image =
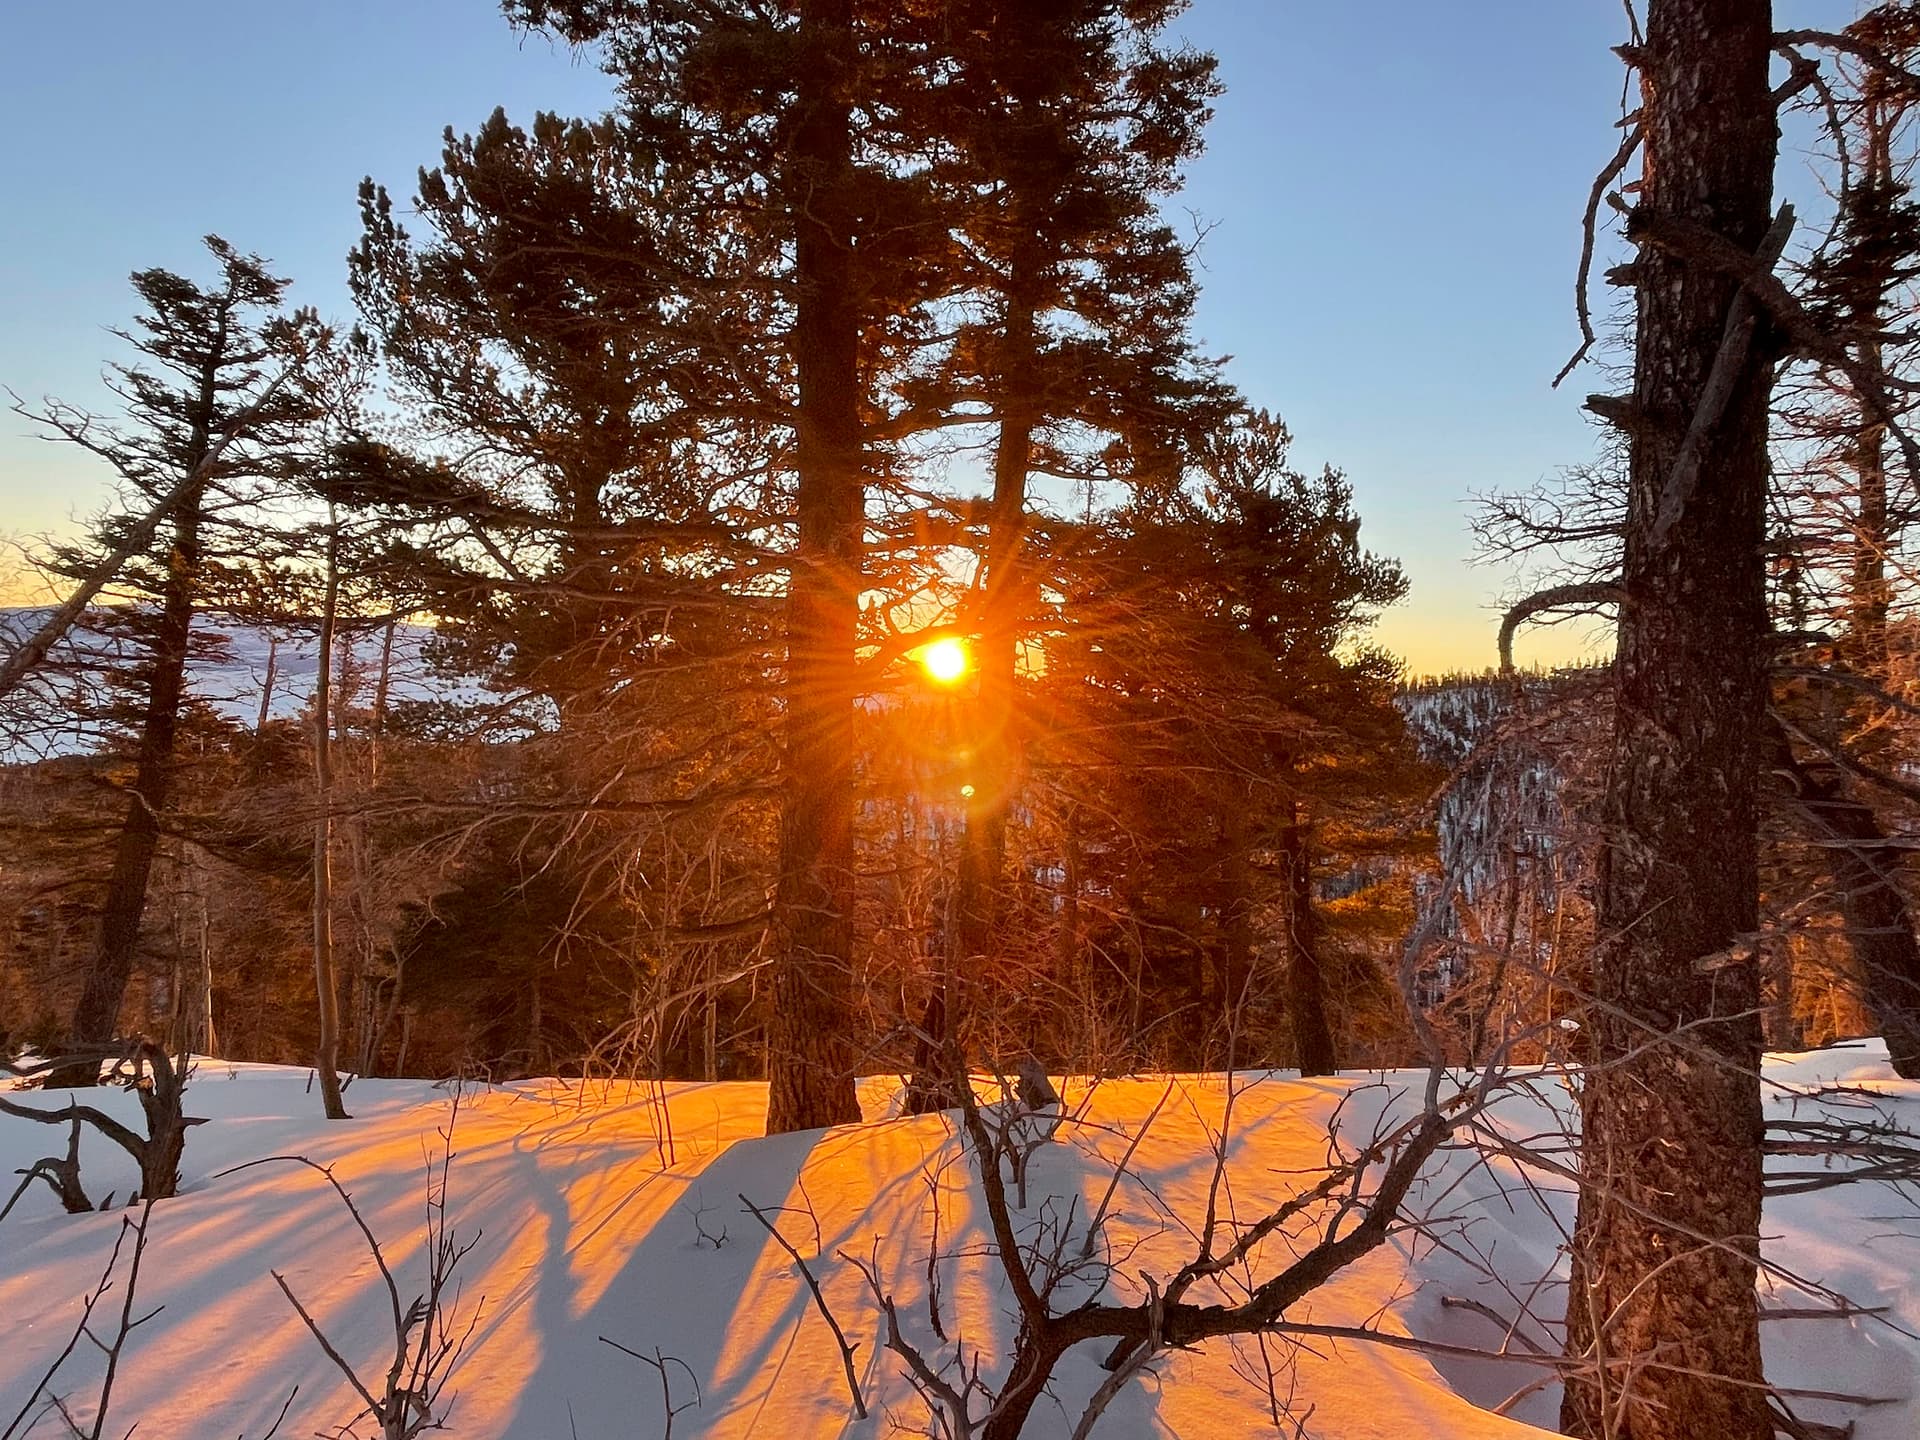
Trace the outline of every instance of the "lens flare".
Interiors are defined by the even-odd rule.
[[[966,646],[960,639],[948,638],[933,642],[919,650],[919,660],[928,677],[938,684],[952,685],[964,677],[970,667],[970,657]]]

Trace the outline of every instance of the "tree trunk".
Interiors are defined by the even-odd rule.
[[[1875,813],[1836,769],[1814,778],[1802,773],[1802,800],[1814,819],[1845,847],[1831,851],[1833,882],[1839,892],[1846,936],[1857,963],[1863,1001],[1887,1043],[1895,1072],[1907,1079],[1920,1078],[1920,949],[1909,904],[1899,880],[1903,854],[1887,845],[1888,834]],[[1848,627],[1839,653],[1846,664],[1884,689],[1890,685],[1892,667],[1888,631],[1892,594],[1886,561],[1896,537],[1889,510],[1886,423],[1862,404],[1851,447],[1856,487]],[[1864,334],[1876,334],[1894,326],[1888,300],[1899,279],[1899,267],[1883,244],[1856,258],[1856,294],[1848,298],[1852,323]],[[1860,203],[1885,210],[1897,183],[1891,160],[1892,131],[1904,116],[1901,109],[1878,100],[1865,111],[1867,143],[1860,165]],[[1863,698],[1848,737],[1851,753],[1867,753],[1885,742],[1870,739],[1877,705]],[[1864,343],[1866,362],[1878,371],[1883,361],[1879,342]]]
[[[350,1118],[344,1108],[338,1073],[340,1021],[332,926],[332,819],[333,787],[331,762],[333,645],[338,606],[338,522],[328,531],[326,585],[319,635],[314,710],[314,765],[317,809],[313,845],[313,955],[319,1031],[316,1066],[326,1119],[334,1120]]]
[[[1225,1043],[1221,1053],[1207,1064],[1236,1070],[1245,1060],[1246,1006],[1251,997],[1255,950],[1253,888],[1249,839],[1243,815],[1236,813],[1222,815],[1219,830],[1220,860],[1214,897],[1219,927],[1217,993],[1212,998],[1216,1026]]]
[[[75,1012],[70,1038],[76,1049],[106,1045],[115,1036],[127,985],[135,966],[150,877],[160,832],[159,821],[169,802],[178,719],[183,697],[191,627],[201,556],[200,524],[205,482],[199,462],[208,444],[204,428],[196,435],[192,473],[202,476],[171,503],[175,521],[161,615],[152,642],[150,676],[133,787],[115,851],[103,909],[98,947]],[[48,1087],[90,1086],[98,1082],[98,1064],[79,1064],[49,1072]]]
[[[1020,620],[1026,586],[1019,560],[1026,540],[1026,500],[1037,414],[1034,405],[1035,307],[1018,298],[1009,303],[1001,364],[1002,418],[997,439],[983,594],[983,618],[975,646],[978,690],[968,741],[974,757],[965,777],[972,788],[964,817],[956,905],[960,973],[941,976],[923,1019],[905,1108],[912,1115],[957,1105],[954,1045],[965,1018],[962,990],[970,974],[982,983],[1000,955],[1005,909],[1006,836],[1012,797],[1018,786],[1022,755],[1014,727]],[[1017,295],[1023,283],[1017,274],[1012,288]]]
[[[543,1074],[542,1064],[545,1051],[543,993],[537,960],[530,975],[527,1026],[527,1061],[525,1073],[529,1078]]]
[[[1295,801],[1293,819],[1281,834],[1281,850],[1285,890],[1286,1000],[1298,1067],[1302,1076],[1330,1075],[1337,1071],[1337,1053],[1326,1012],[1324,979],[1319,957],[1316,919],[1313,906],[1310,828]]]
[[[1872,808],[1851,794],[1845,777],[1831,766],[1814,767],[1795,758],[1781,735],[1782,764],[1796,784],[1796,801],[1816,831],[1840,905],[1844,935],[1857,966],[1864,1004],[1887,1043],[1894,1070],[1905,1079],[1920,1078],[1920,950],[1901,878],[1904,850],[1894,845]]]
[[[277,677],[277,662],[278,636],[269,635],[269,651],[262,683],[261,699],[254,728],[255,736],[262,735],[271,716],[271,701]]]
[[[1762,1382],[1755,1288],[1763,1128],[1759,1079],[1757,801],[1767,695],[1763,549],[1771,368],[1763,334],[1735,346],[1737,284],[1704,263],[1676,254],[1675,222],[1708,228],[1751,254],[1768,234],[1777,134],[1768,74],[1771,28],[1769,0],[1652,0],[1646,43],[1634,56],[1644,82],[1645,173],[1629,235],[1640,243],[1630,484],[1615,684],[1615,723],[1604,803],[1592,1004],[1583,1018],[1592,1046],[1580,1098],[1584,1139],[1567,1317],[1569,1355],[1597,1368],[1568,1375],[1561,1420],[1568,1433],[1642,1440],[1770,1440],[1773,1430]],[[1698,423],[1692,485],[1673,486],[1685,435]],[[1655,519],[1678,498],[1677,517],[1664,531]]]
[[[797,219],[795,263],[799,290],[791,344],[800,395],[796,445],[798,539],[788,594],[785,765],[768,1034],[769,1134],[855,1122],[861,1118],[853,1080],[852,1005],[854,850],[854,651],[861,581],[864,499],[859,360],[860,320],[853,271],[851,111],[843,92],[851,47],[851,0],[802,0],[799,31],[803,51],[787,198]]]
[[[1855,394],[1850,401],[1857,406],[1849,457],[1855,474],[1855,520],[1846,635],[1840,653],[1857,671],[1884,685],[1890,669],[1887,626],[1893,596],[1885,563],[1895,536],[1889,512],[1886,455],[1888,428],[1883,417]],[[1851,325],[1864,336],[1876,336],[1898,326],[1890,301],[1901,277],[1901,261],[1884,241],[1867,236],[1850,256],[1848,293],[1842,295]],[[1842,198],[1848,209],[1872,211],[1874,218],[1855,217],[1868,232],[1885,231],[1885,217],[1899,183],[1892,163],[1892,132],[1904,116],[1879,99],[1863,109],[1867,143],[1858,159],[1858,178],[1852,192]],[[1879,340],[1862,340],[1862,359],[1877,373],[1883,366],[1883,352]]]
[[[1008,1374],[992,1409],[978,1432],[982,1440],[1022,1440],[1032,1409],[1044,1390],[1067,1347],[1049,1335],[1035,1333],[1030,1325],[1023,1325]]]
[[[210,1057],[218,1053],[214,1014],[214,989],[210,922],[206,875],[201,873],[196,895],[199,903],[199,997],[200,1003],[199,1038],[202,1053]]]

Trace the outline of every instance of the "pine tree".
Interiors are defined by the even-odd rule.
[[[1391,692],[1395,666],[1357,643],[1376,612],[1405,593],[1399,567],[1362,549],[1348,485],[1333,471],[1309,477],[1289,468],[1286,427],[1256,412],[1214,438],[1177,491],[1141,499],[1078,536],[1049,582],[1063,591],[1060,634],[1046,636],[1046,736],[1039,749],[1044,782],[1076,798],[1075,870],[1093,888],[1125,899],[1091,931],[1092,941],[1126,953],[1146,992],[1134,1001],[1143,1024],[1186,1010],[1181,1050],[1154,1059],[1184,1064],[1277,1063],[1288,1055],[1308,1073],[1328,1073],[1339,1064],[1317,886],[1335,831],[1350,844],[1365,817],[1413,773]],[[1277,1015],[1288,1027],[1285,1041],[1267,1033]]]
[[[1215,86],[1212,56],[1164,47],[1161,35],[1182,4],[1123,5],[1106,0],[1037,5],[1027,0],[971,0],[929,13],[929,46],[946,62],[946,79],[925,97],[938,111],[927,127],[944,135],[944,161],[934,167],[958,218],[969,303],[944,362],[908,383],[909,398],[937,414],[964,413],[991,427],[991,478],[967,627],[976,630],[977,677],[967,804],[955,901],[957,965],[988,980],[1006,942],[1007,826],[1024,768],[1018,656],[1038,603],[1038,576],[1026,552],[1033,483],[1167,471],[1179,449],[1225,412],[1226,393],[1194,353],[1189,330],[1194,294],[1187,252],[1155,206],[1179,187],[1182,165],[1197,153]],[[924,1017],[909,1105],[922,1110],[950,1104],[955,1058],[944,1052],[960,1019],[949,1015],[956,975],[937,981]]]
[[[164,269],[139,271],[131,282],[146,307],[132,331],[116,332],[144,358],[135,364],[115,366],[113,387],[126,406],[126,420],[114,426],[60,406],[43,417],[56,433],[112,464],[138,516],[165,501],[169,522],[158,542],[129,557],[116,587],[132,601],[117,617],[140,660],[129,680],[137,703],[137,757],[101,913],[99,938],[69,1033],[75,1046],[98,1046],[113,1038],[138,949],[149,879],[173,790],[176,737],[187,701],[186,676],[194,617],[222,560],[220,513],[247,498],[247,488],[273,472],[291,435],[310,413],[309,402],[286,379],[305,343],[298,327],[276,315],[287,282],[272,275],[263,261],[210,236],[206,242],[220,275],[209,287]],[[100,565],[95,549],[82,546],[60,550],[48,564],[55,573],[83,577]],[[112,553],[129,519],[114,518],[100,525],[95,544]],[[96,1067],[82,1063],[55,1073],[56,1084],[92,1084]]]
[[[386,191],[367,180],[361,188],[362,239],[350,258],[350,280],[366,326],[412,423],[389,442],[417,463],[363,475],[360,498],[376,503],[423,481],[427,513],[458,518],[455,541],[405,559],[432,577],[450,661],[551,700],[563,729],[588,721],[628,677],[622,659],[657,654],[671,612],[680,648],[715,605],[714,570],[738,550],[722,512],[759,513],[769,445],[752,397],[726,385],[733,370],[765,368],[750,352],[766,315],[738,311],[761,297],[719,274],[723,227],[697,221],[610,121],[567,121],[543,113],[524,131],[498,111],[472,136],[447,135],[439,167],[423,172],[412,209],[423,232],[417,238],[399,223]]]
[[[1627,420],[1630,466],[1612,748],[1603,811],[1589,1058],[1581,1092],[1582,1177],[1567,1314],[1568,1354],[1595,1367],[1568,1373],[1562,1422],[1572,1434],[1762,1440],[1774,1432],[1761,1379],[1755,1279],[1761,1196],[1758,969],[1745,955],[1758,926],[1757,821],[1769,647],[1764,565],[1770,360],[1767,329],[1751,320],[1740,282],[1704,256],[1722,245],[1745,257],[1765,253],[1777,142],[1769,73],[1771,5],[1753,0],[1652,0],[1645,42],[1627,52],[1641,75],[1645,170],[1627,232],[1638,243],[1633,397],[1604,407]]]
[[[667,915],[658,901],[677,887],[656,868],[664,855],[695,855],[723,811],[730,835],[758,835],[767,801],[766,675],[777,659],[777,613],[759,567],[768,534],[783,525],[784,499],[770,479],[784,435],[767,416],[766,390],[780,391],[769,336],[779,322],[759,233],[714,219],[613,118],[584,123],[541,114],[524,130],[496,112],[474,136],[447,135],[439,167],[422,173],[410,234],[382,188],[362,186],[363,239],[350,260],[355,294],[408,421],[342,456],[342,494],[405,529],[391,562],[420,577],[438,620],[433,654],[451,672],[484,678],[531,749],[530,790],[484,823],[529,845],[553,843],[550,815],[572,810],[572,825],[548,858],[542,883],[573,887],[583,917],[626,913],[652,942],[626,960],[643,988],[680,966],[681,930],[742,923],[736,883],[715,890],[716,916]],[[525,953],[527,995],[580,980],[564,933]],[[545,1057],[564,1007],[542,1003],[529,1015],[523,1051]],[[565,1043],[596,1047],[603,1036],[568,1033]]]
[[[918,55],[893,26],[895,7],[847,0],[802,0],[789,12],[729,0],[716,6],[680,0],[509,0],[508,13],[581,42],[599,41],[623,94],[622,124],[632,146],[657,160],[700,213],[735,217],[765,243],[731,281],[774,297],[769,368],[754,374],[761,405],[790,436],[791,491],[784,634],[782,808],[773,919],[775,961],[767,1022],[770,1132],[858,1120],[853,1081],[854,875],[856,645],[864,580],[868,489],[885,450],[909,432],[882,423],[887,347],[910,329],[926,296],[952,286],[950,273],[933,262],[945,248],[946,225],[934,222],[924,174],[900,163],[922,140],[908,124]]]

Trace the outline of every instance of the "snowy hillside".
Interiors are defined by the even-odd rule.
[[[887,1120],[898,1082],[865,1081],[866,1125],[762,1139],[763,1086],[667,1084],[664,1112],[644,1087],[546,1082],[464,1091],[455,1125],[448,1211],[452,1231],[476,1245],[461,1267],[454,1333],[471,1326],[447,1433],[476,1440],[661,1436],[671,1397],[674,1436],[809,1438],[935,1433],[851,1258],[873,1261],[909,1336],[952,1375],[958,1346],[991,1377],[1004,1370],[1013,1310],[987,1257],[978,1184],[946,1119]],[[336,1166],[410,1297],[422,1286],[426,1172],[451,1113],[450,1091],[418,1081],[360,1081],[347,1092],[352,1122],[326,1124],[303,1071],[204,1060],[188,1093],[188,1112],[210,1118],[189,1135],[183,1195],[155,1206],[136,1310],[165,1307],[129,1339],[113,1398],[111,1431],[157,1440],[266,1435],[297,1385],[281,1436],[331,1435],[359,1404],[274,1283],[277,1269],[342,1355],[371,1379],[393,1354],[387,1300],[363,1241],[320,1175],[293,1163],[216,1173],[260,1156],[296,1153]],[[1523,1437],[1555,1415],[1555,1389],[1534,1389],[1503,1418],[1490,1410],[1547,1375],[1539,1366],[1361,1341],[1273,1338],[1171,1355],[1125,1386],[1092,1433],[1117,1440],[1299,1435],[1335,1440]],[[1521,1301],[1552,1319],[1564,1301],[1550,1280],[1572,1205],[1551,1178],[1463,1146],[1433,1164],[1413,1206],[1433,1219],[1433,1239],[1404,1236],[1372,1253],[1286,1317],[1318,1325],[1362,1325],[1445,1345],[1495,1350]],[[1870,1407],[1794,1399],[1803,1417],[1857,1425],[1859,1440],[1910,1438],[1920,1424],[1920,1214],[1903,1192],[1861,1183],[1768,1202],[1767,1259],[1883,1314],[1775,1319],[1763,1326],[1774,1383],[1885,1399]],[[1133,1138],[1147,1131],[1111,1201],[1109,1294],[1131,1299],[1193,1252],[1228,1086],[1215,1076],[1109,1081],[1034,1159],[1024,1225],[1084,1224]],[[37,1187],[0,1226],[0,1427],[18,1411],[68,1339],[121,1227],[120,1213],[67,1216]],[[1326,1162],[1328,1119],[1344,1099],[1343,1135],[1364,1137],[1382,1114],[1404,1113],[1424,1077],[1405,1073],[1307,1081],[1280,1076],[1236,1076],[1225,1211],[1248,1217],[1307,1187]],[[1920,1121],[1920,1086],[1893,1081],[1876,1048],[1771,1059],[1769,1115],[1810,1114],[1824,1105],[1881,1106],[1909,1127]],[[1066,1436],[1101,1380],[1100,1346],[1081,1345],[1031,1417],[1028,1436]],[[854,1418],[836,1344],[794,1264],[744,1208],[740,1196],[763,1208],[809,1263],[850,1343],[868,1419]],[[1516,1093],[1495,1112],[1496,1134],[1558,1129],[1561,1086],[1542,1078],[1536,1099]],[[60,1149],[63,1130],[0,1117],[0,1171]],[[85,1346],[58,1371],[53,1388],[84,1418],[98,1394],[101,1360]],[[129,1191],[131,1168],[89,1139],[82,1165],[92,1194]],[[1773,1282],[1767,1306],[1800,1311],[1830,1303]],[[938,1304],[945,1345],[930,1320],[928,1259],[938,1214]],[[1551,1332],[1524,1322],[1508,1351],[1553,1345]],[[1807,1098],[1813,1087],[1843,1081],[1855,1089],[1841,1100]],[[1264,1258],[1285,1260],[1291,1240],[1275,1236]],[[54,1414],[31,1433],[64,1434]]]
[[[1435,820],[1444,872],[1459,876],[1467,898],[1474,899],[1495,879],[1501,860],[1518,849],[1532,854],[1552,848],[1563,828],[1564,776],[1549,746],[1543,746],[1538,735],[1500,732],[1514,718],[1516,694],[1513,680],[1478,677],[1411,687],[1397,701],[1422,760],[1447,769],[1450,780],[1440,797]],[[1534,707],[1550,703],[1549,682],[1528,679],[1527,701]]]
[[[317,674],[317,637],[312,627],[274,631],[202,619],[193,628],[195,654],[189,665],[189,691],[230,722],[248,727],[257,722],[265,700],[268,719],[284,719],[299,715],[310,702]],[[385,662],[391,703],[452,698],[471,690],[433,672],[424,652],[434,633],[431,627],[409,624],[395,627],[391,656],[385,654],[385,628],[344,628],[336,640],[336,672],[369,695]],[[124,662],[129,646],[97,627],[79,626],[49,656],[55,671],[97,675]],[[14,747],[26,753],[0,752],[0,760],[82,752],[99,741],[80,721],[70,719],[53,733],[35,728],[32,742]],[[46,608],[0,609],[0,655],[29,635],[52,613]],[[56,673],[46,681],[65,694],[72,684],[67,673]]]

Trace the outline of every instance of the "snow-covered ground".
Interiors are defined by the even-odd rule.
[[[660,1374],[600,1339],[667,1361],[676,1436],[864,1437],[936,1433],[898,1358],[883,1348],[877,1309],[849,1256],[873,1259],[909,1333],[936,1363],[955,1358],[928,1323],[926,1256],[937,1204],[944,1330],[993,1376],[1005,1363],[1013,1322],[984,1250],[984,1211],[957,1138],[941,1116],[896,1120],[897,1080],[863,1082],[866,1125],[760,1139],[765,1087],[745,1083],[646,1087],[548,1082],[465,1089],[458,1108],[448,1210],[453,1231],[477,1243],[461,1267],[456,1326],[472,1325],[447,1434],[525,1440],[660,1436],[667,1426]],[[216,1173],[260,1156],[298,1153],[332,1166],[383,1243],[406,1299],[422,1286],[426,1176],[451,1110],[450,1090],[419,1081],[361,1081],[347,1092],[352,1122],[325,1123],[303,1071],[203,1060],[188,1091],[188,1111],[210,1120],[190,1133],[181,1196],[155,1206],[136,1310],[165,1306],[127,1342],[108,1428],[152,1440],[265,1435],[297,1385],[281,1436],[306,1436],[351,1422],[359,1403],[269,1276],[278,1269],[340,1351],[373,1383],[392,1353],[385,1291],[347,1212],[316,1172],[290,1163]],[[1117,1398],[1093,1434],[1108,1437],[1521,1437],[1552,1420],[1556,1391],[1537,1390],[1503,1419],[1490,1410],[1544,1371],[1356,1341],[1268,1341],[1167,1356]],[[1808,1418],[1857,1421],[1860,1440],[1891,1440],[1920,1432],[1920,1212],[1898,1191],[1863,1183],[1769,1202],[1766,1257],[1883,1315],[1771,1321],[1763,1328],[1775,1384],[1889,1398],[1873,1408],[1795,1402]],[[1503,1162],[1463,1150],[1440,1157],[1416,1197],[1448,1243],[1401,1236],[1290,1313],[1289,1320],[1377,1327],[1451,1345],[1498,1347],[1500,1327],[1448,1296],[1514,1315],[1522,1298],[1551,1318],[1562,1303],[1550,1280],[1571,1201]],[[1111,1203],[1112,1294],[1131,1298],[1189,1254],[1205,1204],[1228,1082],[1206,1076],[1108,1081],[1033,1162],[1025,1224],[1097,1208],[1115,1163],[1157,1110]],[[68,1216],[38,1187],[0,1227],[0,1430],[62,1348],[121,1226],[121,1212]],[[1417,1101],[1421,1075],[1302,1081],[1288,1076],[1236,1076],[1227,1207],[1249,1217],[1304,1187],[1327,1159],[1327,1122],[1342,1101],[1342,1134],[1359,1138]],[[1876,1047],[1773,1058],[1768,1067],[1770,1114],[1811,1113],[1807,1088],[1844,1080],[1910,1128],[1920,1120],[1920,1087],[1895,1081]],[[742,1207],[741,1195],[768,1212],[809,1261],[850,1341],[871,1417],[854,1418],[834,1341],[793,1262]],[[1103,1373],[1092,1345],[1070,1354],[1026,1431],[1065,1437]],[[0,1116],[0,1174],[62,1149],[64,1131]],[[1553,1127],[1566,1096],[1548,1081],[1502,1103],[1495,1121],[1515,1135]],[[102,1361],[83,1344],[53,1386],[84,1417],[97,1395]],[[131,1189],[131,1164],[89,1136],[82,1168],[93,1196]],[[1810,1298],[1770,1284],[1768,1306],[1805,1308]],[[1265,1376],[1296,1419],[1275,1430]],[[138,1114],[126,1093],[105,1093],[115,1113]],[[50,1415],[34,1434],[65,1433]]]

